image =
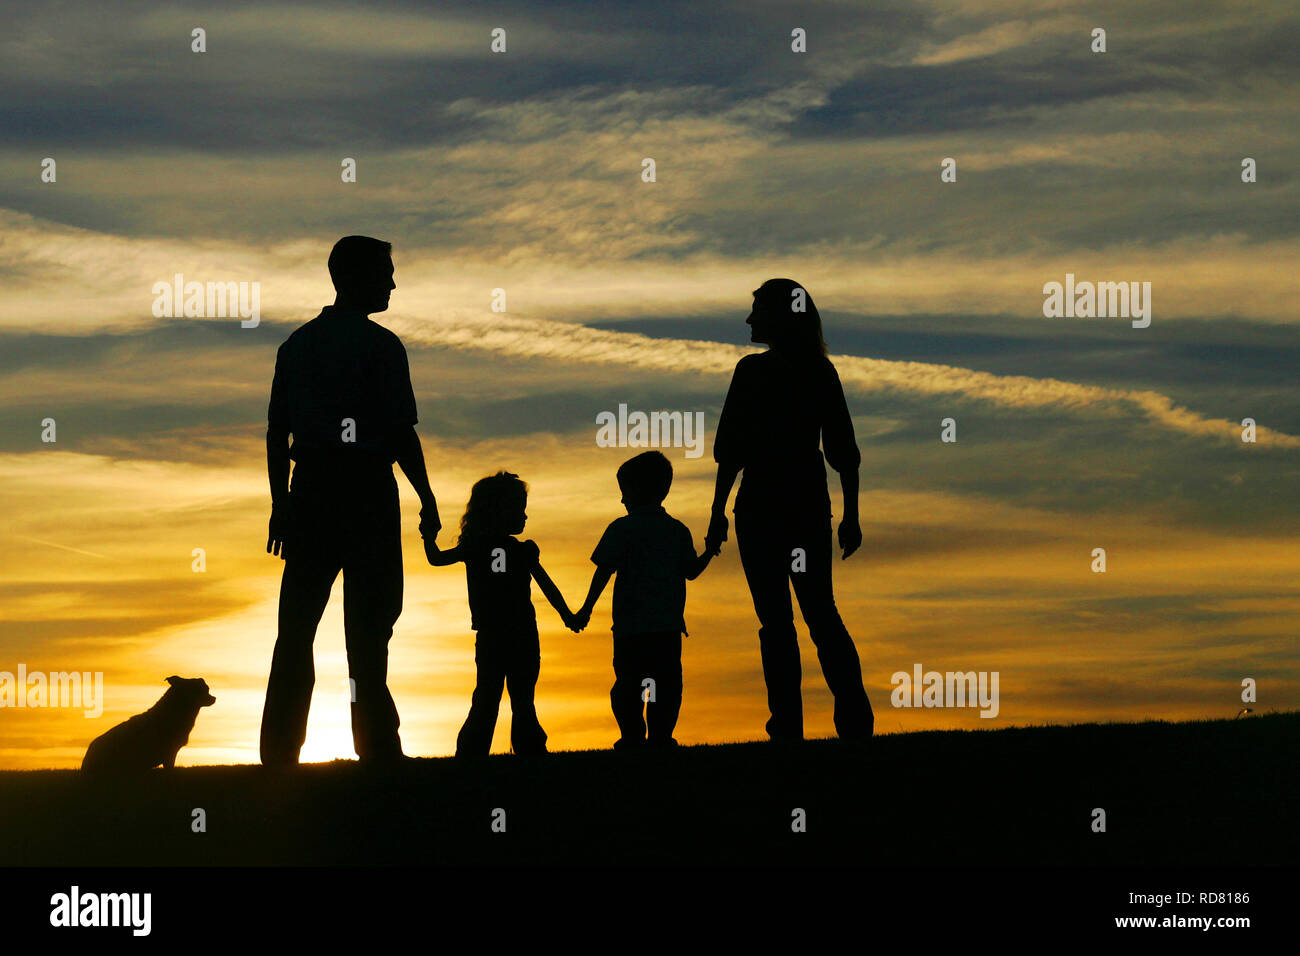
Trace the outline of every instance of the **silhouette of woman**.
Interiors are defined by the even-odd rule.
[[[840,474],[844,511],[837,535],[845,559],[862,543],[857,501],[860,455],[839,377],[826,352],[819,313],[806,289],[789,279],[770,279],[754,292],[753,309],[747,320],[755,343],[768,344],[767,351],[743,357],[736,366],[717,427],[713,448],[718,471],[706,548],[717,547],[727,538],[726,504],[738,474],[743,474],[734,509],[738,550],[760,624],[759,639],[770,714],[766,729],[774,741],[803,739],[801,665],[790,594],[792,584],[834,701],[834,724],[841,739],[867,739],[873,733],[874,717],[863,686],[858,653],[835,605],[832,583],[831,507],[824,461]]]

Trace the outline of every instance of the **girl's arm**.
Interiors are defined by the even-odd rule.
[[[575,616],[569,609],[559,590],[539,562],[533,568],[533,576],[542,592],[559,615],[566,626],[576,630],[575,623]]]
[[[447,550],[439,549],[434,538],[426,537],[424,542],[426,557],[432,566],[447,566],[462,560],[461,550],[459,545]]]

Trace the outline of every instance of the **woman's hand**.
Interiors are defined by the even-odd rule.
[[[840,523],[838,529],[838,538],[839,544],[843,551],[842,559],[846,559],[860,547],[862,542],[862,533],[857,516],[846,516]]]
[[[716,554],[720,551],[722,543],[726,541],[729,524],[725,512],[718,511],[713,513],[706,533],[705,544],[706,553],[710,551]]]

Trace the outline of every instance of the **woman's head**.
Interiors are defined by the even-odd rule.
[[[827,355],[819,312],[807,290],[791,279],[776,278],[767,280],[754,293],[753,309],[746,321],[752,328],[751,338],[754,342],[766,344],[779,351],[801,357],[815,357]]]
[[[466,510],[461,520],[459,540],[461,544],[472,544],[519,533],[523,530],[526,520],[526,506],[528,487],[517,475],[504,471],[481,479],[474,484]]]

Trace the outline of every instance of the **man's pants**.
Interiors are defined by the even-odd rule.
[[[477,681],[472,698],[471,709],[458,735],[456,756],[486,756],[490,751],[504,684],[509,693],[512,713],[511,742],[513,752],[518,755],[545,754],[547,736],[539,722],[534,704],[535,689],[540,670],[540,646],[537,631],[533,628],[518,632],[496,632],[481,630],[476,636],[475,653]]]
[[[261,728],[261,759],[264,764],[296,763],[304,741],[314,680],[313,641],[335,578],[343,572],[346,651],[353,692],[351,711],[354,748],[362,759],[395,757],[401,753],[396,707],[386,685],[388,642],[402,607],[403,580],[398,493],[391,466],[338,469],[300,463],[294,468],[285,563],[279,601],[279,629],[274,651]]]
[[[682,663],[682,642],[680,632],[657,632],[638,634],[613,634],[615,679],[610,695],[612,708],[619,727],[623,744],[637,744],[647,740],[651,743],[666,743],[671,740],[679,716],[683,690]],[[653,688],[653,699],[646,700],[646,692]],[[648,678],[653,684],[644,684]]]
[[[790,595],[791,582],[825,677],[834,698],[834,723],[839,737],[861,739],[872,736],[874,717],[863,685],[859,655],[836,607],[832,587],[832,540],[829,514],[796,514],[737,513],[735,527],[738,549],[760,625],[759,638],[771,717],[765,726],[772,739],[803,739],[801,663]]]

